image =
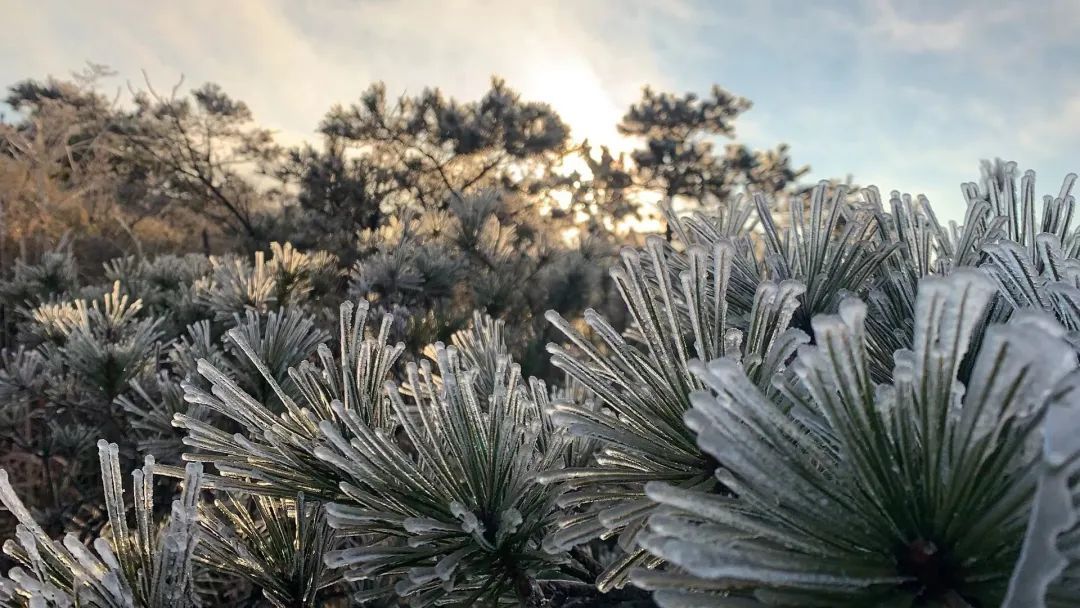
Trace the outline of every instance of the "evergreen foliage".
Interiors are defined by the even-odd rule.
[[[468,325],[421,350],[409,348],[406,314],[426,301],[385,303],[388,293],[414,290],[430,303],[448,295],[425,283],[446,277],[376,279],[375,265],[394,268],[393,255],[428,256],[405,246],[415,233],[390,227],[378,238],[399,240],[386,259],[360,257],[349,289],[383,293],[338,304],[336,337],[327,332],[327,309],[345,285],[338,257],[275,244],[267,257],[116,259],[106,267],[112,287],[80,286],[64,251],[18,270],[5,292],[27,298],[20,327],[28,343],[5,354],[0,380],[8,429],[26,421],[43,437],[31,442],[8,433],[8,445],[25,446],[50,475],[40,513],[51,530],[71,530],[60,544],[23,504],[8,472],[0,480],[0,496],[18,523],[6,553],[18,564],[0,586],[3,606],[343,605],[704,606],[1071,606],[1079,603],[1076,494],[1080,274],[1071,226],[1073,176],[1035,213],[1034,176],[999,162],[985,167],[983,186],[965,185],[968,225],[943,230],[926,201],[892,194],[887,209],[873,187],[856,200],[825,181],[779,214],[761,194],[687,216],[668,211],[671,241],[656,236],[624,249],[610,274],[620,306],[606,306],[616,323],[590,308],[576,322],[553,310],[546,316],[566,341],[549,345],[555,386],[524,375],[514,358],[517,324],[475,310]],[[99,442],[105,513],[60,506],[86,475],[80,450],[96,432],[127,444]],[[119,469],[137,453],[150,454],[134,476],[136,527],[129,526]],[[155,526],[155,488],[172,490],[179,480],[182,492],[164,523]],[[444,233],[449,244],[484,233],[467,212]],[[489,219],[494,198],[472,203]],[[85,415],[98,410],[111,416],[104,426]],[[173,315],[198,319],[181,331]],[[79,536],[99,539],[87,550]]]
[[[62,543],[52,540],[17,497],[4,470],[0,470],[0,501],[18,518],[17,541],[6,541],[4,551],[22,564],[9,572],[9,579],[0,579],[0,601],[4,606],[61,607],[90,605],[113,608],[138,607],[142,608],[197,607],[192,578],[192,556],[199,542],[198,496],[203,468],[196,463],[186,468],[180,497],[174,501],[167,522],[159,527],[153,520],[155,462],[149,455],[143,467],[133,472],[135,527],[129,527],[117,446],[101,440],[97,443],[110,531],[93,542],[93,553],[74,535],[69,533]]]
[[[114,199],[129,237],[141,205],[203,214],[243,245],[225,248],[137,248],[98,260],[86,254],[92,240],[117,234],[98,225],[19,256],[0,283],[6,348],[0,354],[0,482],[7,576],[0,579],[3,608],[263,606],[527,606],[1063,608],[1080,604],[1080,239],[1073,225],[1075,174],[1039,203],[1033,174],[1003,162],[985,163],[982,184],[964,184],[964,224],[943,226],[926,199],[826,181],[804,188],[784,149],[759,153],[733,143],[720,153],[711,138],[729,136],[749,102],[717,88],[706,99],[646,91],[619,128],[645,141],[629,160],[571,145],[567,127],[547,105],[525,101],[497,79],[480,101],[458,102],[433,89],[394,101],[377,85],[355,104],[333,108],[321,126],[325,149],[279,150],[244,104],[207,85],[186,99],[145,94],[131,111],[113,108],[90,86],[27,82],[10,91],[28,120],[5,129],[4,162],[35,172],[56,193],[86,192],[73,171],[102,162],[116,170],[93,186]],[[615,224],[641,211],[630,201],[647,189],[664,198],[666,236],[623,237]],[[301,190],[277,214],[263,203],[286,193],[256,189],[232,163],[249,163]],[[15,225],[33,228],[24,249],[59,227],[27,216],[38,195],[19,191]],[[592,175],[556,175],[560,159],[583,153]]]

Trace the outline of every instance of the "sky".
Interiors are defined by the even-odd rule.
[[[485,91],[492,75],[502,76],[527,99],[550,102],[578,137],[624,150],[633,144],[618,136],[615,125],[646,83],[659,90],[706,93],[714,83],[755,103],[736,123],[736,139],[762,149],[788,142],[794,163],[811,165],[810,179],[852,176],[857,184],[927,195],[942,218],[960,220],[963,208],[959,184],[979,179],[979,159],[1001,157],[1038,172],[1037,193],[1056,193],[1065,174],[1080,168],[1080,0],[855,0],[808,2],[801,0],[559,0],[524,2],[513,0],[318,0],[307,2],[268,0],[187,0],[183,2],[0,0],[0,18],[8,23],[0,40],[0,87],[28,78],[65,77],[89,61],[107,65],[119,73],[104,84],[116,91],[141,82],[144,70],[156,88],[168,90],[183,76],[186,88],[213,81],[250,106],[258,122],[277,131],[283,142],[315,141],[315,127],[332,104],[353,102],[374,81],[384,81],[391,93],[416,93],[432,85],[459,99],[475,99]]]

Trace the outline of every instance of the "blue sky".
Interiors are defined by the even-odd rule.
[[[536,2],[457,0],[290,2],[286,1],[88,2],[0,0],[0,12],[10,24],[0,39],[0,85],[28,77],[65,76],[88,61],[109,65],[120,73],[106,85],[120,91],[126,79],[138,83],[144,69],[158,88],[169,89],[183,73],[189,86],[212,80],[251,106],[257,119],[289,142],[309,138],[322,115],[333,103],[353,101],[373,80],[384,80],[391,91],[412,92],[431,84],[463,99],[480,95],[492,74],[502,75],[528,98],[552,102],[580,137],[625,148],[613,125],[644,84],[668,90],[706,92],[714,82],[753,101],[755,106],[735,125],[740,139],[765,148],[787,141],[795,162],[813,166],[812,178],[853,175],[857,183],[928,195],[944,218],[959,219],[962,212],[959,183],[977,179],[980,158],[1002,157],[1039,172],[1038,193],[1056,192],[1065,173],[1080,169],[1080,2],[1074,0],[1002,1],[954,1],[851,0],[827,2],[779,0],[678,1],[594,0]]]

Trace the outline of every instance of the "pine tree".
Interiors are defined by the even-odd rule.
[[[926,200],[868,188],[853,198],[838,184],[822,182],[799,204],[778,206],[760,193],[686,216],[668,209],[670,235],[625,247],[612,270],[612,303],[598,290],[548,313],[550,331],[533,322],[544,289],[562,286],[578,269],[546,259],[547,245],[497,197],[481,194],[365,233],[345,298],[341,257],[279,243],[257,256],[119,258],[106,265],[103,282],[93,282],[62,252],[25,265],[0,291],[18,309],[19,346],[0,357],[0,441],[13,448],[0,475],[0,498],[18,524],[4,551],[18,565],[0,580],[0,606],[375,606],[484,605],[641,607],[890,606],[1062,608],[1080,603],[1079,416],[1080,249],[1072,222],[1074,174],[1038,208],[1033,175],[1001,162],[985,165],[982,184],[964,184],[965,224],[943,227]],[[547,335],[554,373],[529,379],[515,358]],[[102,490],[88,489],[92,438],[105,435],[97,450]],[[147,453],[132,478],[134,526],[119,472]]]

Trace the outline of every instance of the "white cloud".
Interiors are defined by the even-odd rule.
[[[873,4],[877,12],[870,29],[890,43],[911,51],[952,51],[964,47],[972,33],[973,27],[971,11],[963,11],[950,17],[930,20],[917,20],[900,15],[890,0],[876,0]]]

